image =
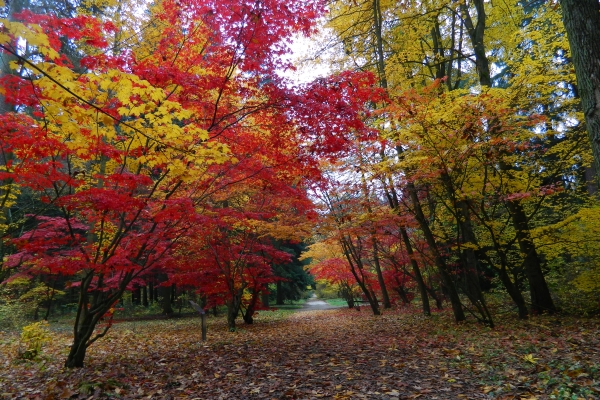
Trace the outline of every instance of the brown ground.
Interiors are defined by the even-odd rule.
[[[69,335],[58,335],[45,349],[43,358],[35,362],[20,362],[15,359],[16,344],[9,335],[0,336],[0,397],[54,399],[79,398],[222,399],[459,399],[497,398],[502,399],[597,399],[600,391],[600,328],[597,320],[558,320],[553,317],[539,317],[527,322],[513,320],[499,321],[499,328],[491,330],[475,323],[455,325],[447,312],[423,318],[416,309],[388,311],[382,316],[374,318],[365,307],[360,312],[344,309],[293,313],[283,319],[270,312],[261,312],[253,326],[244,326],[235,333],[227,332],[222,320],[210,319],[208,342],[201,343],[198,319],[157,321],[121,324],[114,327],[108,337],[91,346],[85,369],[63,370],[61,366],[69,344]]]

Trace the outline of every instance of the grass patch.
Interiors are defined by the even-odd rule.
[[[334,299],[324,299],[324,301],[333,306],[337,306],[341,307],[342,306],[346,306],[347,308],[347,301],[341,298],[336,298]]]
[[[282,310],[294,310],[302,308],[304,303],[306,302],[306,299],[301,299],[296,301],[292,301],[289,303],[281,305],[274,305],[271,307],[277,309]]]

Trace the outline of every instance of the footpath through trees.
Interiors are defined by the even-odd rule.
[[[453,324],[449,311],[424,318],[416,307],[389,311],[378,317],[351,309],[343,309],[289,313],[261,311],[254,324],[234,332],[227,332],[225,319],[210,319],[207,343],[200,341],[200,318],[117,324],[109,338],[90,348],[89,357],[84,369],[63,369],[62,361],[71,337],[56,333],[38,362],[15,362],[16,345],[0,335],[0,392],[7,398],[50,399],[113,397],[117,398],[188,399],[402,399],[417,398],[430,399],[595,398],[599,396],[600,332],[597,320],[561,320],[548,316],[536,317],[527,322],[499,319],[496,330],[485,329],[475,324]]]

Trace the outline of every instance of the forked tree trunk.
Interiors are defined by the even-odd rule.
[[[427,292],[427,288],[422,275],[418,264],[414,256],[414,252],[407,232],[404,227],[400,227],[400,232],[408,255],[415,280],[419,288],[420,296],[421,297],[423,314],[427,316],[431,315],[430,305],[428,296]]]
[[[227,322],[229,331],[234,332],[236,329],[236,318],[238,317],[240,309],[243,290],[238,290],[233,295],[231,299],[227,303]]]
[[[520,250],[524,257],[523,264],[530,289],[531,303],[531,309],[533,314],[541,314],[545,312],[552,313],[557,312],[544,276],[538,253],[529,232],[528,220],[521,204],[515,201],[508,201],[507,205],[511,215],[513,223],[515,229]]]
[[[252,293],[252,297],[249,303],[245,313],[243,315],[244,322],[247,324],[253,324],[253,317],[256,311],[255,311],[258,304],[258,301],[260,297],[261,292],[257,291]]]
[[[410,260],[411,267],[414,275],[413,277],[419,288],[422,305],[423,314],[427,316],[431,315],[430,305],[427,292],[427,288],[417,262],[415,258],[413,248],[405,226],[399,225],[399,230],[408,256]],[[388,188],[384,179],[383,181],[385,193],[390,207],[396,214],[399,214],[400,208],[398,196],[394,186],[393,180],[389,176],[389,181],[390,187]]]
[[[365,269],[359,256],[353,254],[352,245],[349,241],[344,239],[341,244],[343,252],[349,264],[351,272],[365,297],[369,303],[374,315],[381,315],[381,312],[379,308],[379,302],[375,294],[367,284],[362,272]]]
[[[75,335],[73,343],[70,348],[69,354],[65,363],[65,367],[70,368],[80,368],[84,366],[84,361],[88,347],[87,344],[93,333],[94,325],[91,317],[87,317],[79,326],[79,332],[81,333]]]
[[[421,205],[414,183],[408,181],[407,187],[413,210],[416,219],[424,235],[426,241],[434,257],[434,261],[443,283],[446,288],[453,309],[454,317],[456,322],[464,321],[466,317],[463,310],[461,301],[451,276],[449,272],[445,261],[437,246],[435,238],[423,211]]]
[[[110,324],[107,324],[102,332],[98,333],[93,333],[101,319],[109,310],[122,296],[127,286],[132,281],[132,273],[127,273],[120,284],[119,288],[111,291],[97,290],[93,292],[89,292],[92,281],[97,278],[95,282],[98,288],[103,288],[103,276],[92,273],[88,273],[81,281],[76,319],[74,326],[73,342],[64,365],[68,368],[83,367],[87,349],[90,345],[100,338],[104,337],[110,328]]]

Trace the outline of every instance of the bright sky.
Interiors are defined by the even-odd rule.
[[[283,71],[279,72],[280,76],[287,77],[297,84],[301,84],[311,82],[317,78],[326,76],[331,72],[330,68],[322,63],[318,63],[313,61],[305,61],[315,52],[315,48],[319,45],[319,36],[317,35],[312,38],[307,38],[303,36],[299,36],[295,38],[293,44],[291,45],[293,52],[291,59],[297,70],[295,71]]]

